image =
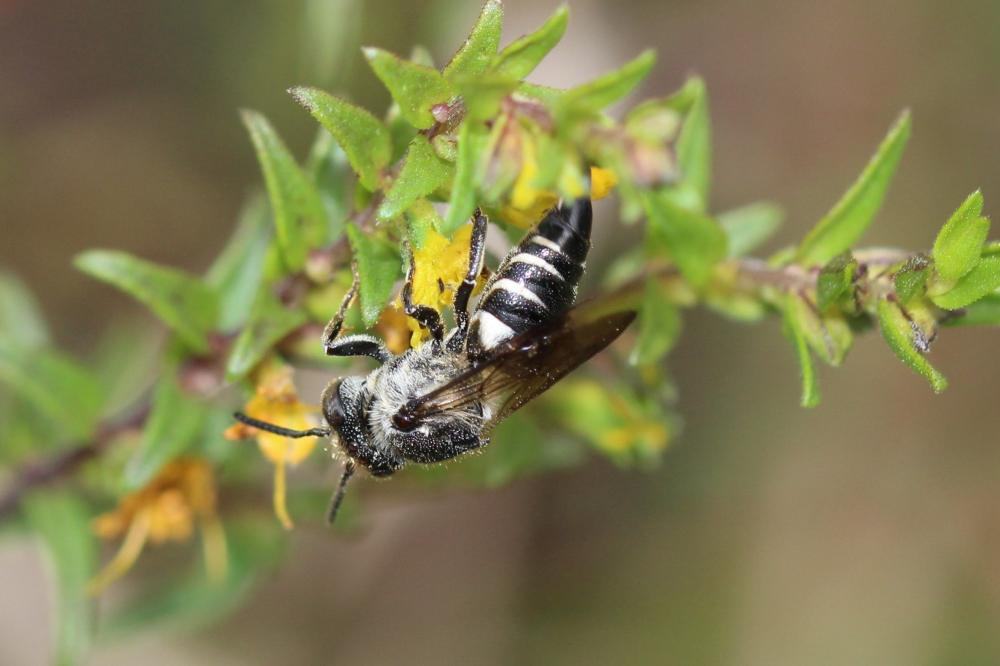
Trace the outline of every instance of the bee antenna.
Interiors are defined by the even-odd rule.
[[[268,432],[290,438],[315,437],[325,437],[331,435],[331,430],[327,427],[319,427],[306,430],[295,430],[286,428],[250,417],[240,412],[235,412],[233,415],[235,419],[246,425]]]
[[[348,482],[355,472],[356,465],[353,459],[348,459],[345,465],[343,474],[333,495],[332,496],[330,506],[327,515],[327,524],[332,525],[336,517],[345,495]]]

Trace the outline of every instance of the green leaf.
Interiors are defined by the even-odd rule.
[[[842,314],[837,312],[822,317],[805,297],[790,294],[787,299],[786,312],[787,316],[792,318],[796,328],[815,355],[825,362],[835,367],[841,364],[853,341],[853,336]]]
[[[209,348],[208,335],[217,322],[218,305],[217,296],[208,286],[196,278],[176,269],[163,267],[119,251],[103,250],[91,250],[77,255],[73,263],[78,269],[97,279],[110,283],[129,294],[151,309],[158,317],[174,331],[183,342],[196,351],[205,352]]]
[[[497,52],[501,35],[503,16],[502,3],[498,0],[487,0],[471,33],[462,47],[458,50],[444,69],[444,77],[451,78],[465,76],[477,76],[485,72]]]
[[[817,277],[817,309],[822,312],[838,301],[852,286],[857,265],[856,261],[848,250],[831,259],[822,269]]]
[[[226,365],[226,381],[235,381],[242,378],[255,367],[274,346],[294,330],[307,323],[308,317],[301,309],[288,309],[267,290],[259,295],[250,315],[249,321],[240,333],[232,347]]]
[[[309,249],[325,243],[327,239],[327,224],[323,204],[313,184],[302,171],[289,151],[268,121],[261,114],[246,109],[240,114],[251,138],[264,176],[272,210],[277,240],[285,263],[290,270],[300,270],[304,264]]]
[[[62,490],[47,490],[29,495],[22,504],[28,523],[42,541],[47,556],[46,560],[55,579],[58,604],[55,663],[67,666],[82,662],[92,642],[94,631],[94,604],[86,595],[86,584],[93,574],[97,563],[97,545],[90,528],[90,515],[80,499]]]
[[[414,250],[420,250],[425,243],[428,232],[440,226],[443,222],[433,205],[428,200],[420,200],[410,207],[406,214],[408,238]]]
[[[456,230],[466,223],[476,208],[476,194],[478,183],[478,167],[481,156],[487,144],[488,135],[478,124],[467,121],[462,124],[458,137],[458,153],[455,178],[453,182],[447,215],[442,229],[439,230],[443,235],[450,238]]]
[[[31,292],[21,280],[12,274],[0,270],[0,337],[20,347],[30,349],[46,345],[49,340],[48,328],[37,302]]]
[[[432,193],[452,179],[454,167],[437,156],[427,138],[418,134],[411,142],[405,161],[399,174],[377,212],[378,220],[384,222],[402,215],[415,201]]]
[[[917,296],[923,293],[929,273],[930,261],[925,255],[916,255],[905,263],[894,276],[894,288],[899,302],[905,306]]]
[[[225,523],[228,559],[227,576],[223,581],[210,580],[202,571],[197,571],[179,580],[175,578],[151,590],[147,590],[123,607],[110,614],[102,625],[102,634],[109,639],[117,639],[156,627],[172,627],[190,629],[203,626],[239,608],[248,598],[257,582],[277,565],[285,552],[288,539],[269,523],[248,517],[242,517]]]
[[[717,221],[726,233],[728,240],[728,257],[735,258],[744,256],[757,248],[773,235],[783,221],[784,211],[777,205],[767,202],[759,202],[737,208],[718,215]]]
[[[657,362],[673,347],[679,336],[681,328],[681,318],[677,308],[671,301],[668,294],[660,282],[655,279],[647,279],[638,316],[638,336],[629,358],[631,365],[649,365]]]
[[[945,224],[937,236],[934,243],[932,255],[934,259],[936,271],[943,280],[951,282],[956,281],[973,269],[980,259],[982,249],[989,232],[990,224],[988,219],[980,216],[982,211],[983,199],[981,192],[977,190],[968,197]]]
[[[531,73],[541,61],[561,40],[566,30],[569,14],[568,8],[563,4],[537,31],[521,37],[503,49],[493,61],[492,68],[497,73],[520,81]]]
[[[850,247],[863,235],[881,206],[884,197],[910,134],[910,114],[904,111],[860,176],[833,208],[809,233],[798,248],[797,259],[806,265],[820,265]]]
[[[187,451],[196,443],[207,413],[205,404],[184,392],[173,371],[169,370],[159,380],[152,401],[151,411],[145,425],[141,442],[126,464],[124,471],[124,485],[127,490],[137,490],[147,485],[166,464]]]
[[[474,77],[462,77],[455,80],[456,89],[463,100],[466,110],[466,119],[475,122],[491,121],[499,112],[502,100],[519,86],[518,80],[489,73]]]
[[[671,201],[665,190],[657,192],[647,192],[643,194],[643,202],[649,221],[648,233],[655,244],[660,244],[665,247],[671,259],[678,267],[683,275],[696,287],[703,286],[710,277],[714,266],[726,256],[726,235],[714,220],[700,213],[682,208]]]
[[[789,296],[790,300],[784,309],[784,323],[785,333],[793,343],[799,361],[802,384],[801,406],[809,408],[817,406],[820,402],[820,395],[817,378],[813,361],[805,335],[795,314],[795,309],[792,300],[797,300],[796,296]]]
[[[391,137],[385,125],[366,110],[334,97],[319,89],[304,87],[295,87],[288,90],[294,99],[308,109],[313,116],[332,134],[346,154],[347,158],[363,186],[370,191],[377,189],[383,168],[389,163],[392,155]]]
[[[1000,255],[991,255],[981,259],[972,270],[959,280],[952,289],[945,293],[931,296],[932,301],[942,309],[954,310],[968,306],[994,291],[1000,288]]]
[[[914,343],[914,333],[913,326],[898,305],[887,300],[880,300],[878,307],[878,318],[882,334],[891,349],[902,362],[913,370],[927,379],[935,393],[943,392],[947,386],[947,381],[927,360],[918,350]]]
[[[656,60],[655,51],[647,50],[618,70],[602,76],[590,82],[566,91],[559,100],[564,109],[574,113],[596,113],[628,95],[648,74]]]
[[[103,406],[103,397],[101,385],[91,373],[70,357],[49,349],[27,350],[13,345],[8,341],[0,340],[0,383],[6,386],[12,394],[19,395],[69,436],[79,440],[87,439],[94,431]]]
[[[941,321],[941,325],[956,327],[961,326],[980,325],[995,326],[1000,325],[1000,294],[992,292],[962,311],[961,316],[950,318],[946,318]]]
[[[323,202],[329,226],[328,231],[328,238],[331,243],[340,239],[343,233],[346,219],[351,212],[353,201],[353,180],[350,176],[353,170],[345,152],[330,132],[320,127],[307,159],[306,168],[308,175],[312,179]]]
[[[558,88],[525,82],[521,82],[517,88],[517,92],[521,94],[541,102],[548,106],[553,107],[559,104],[563,97],[566,91]]]
[[[355,226],[347,226],[347,234],[357,266],[360,281],[359,288],[360,307],[364,326],[369,329],[375,324],[392,295],[394,284],[402,275],[400,258],[395,246],[375,237],[367,235]]]
[[[206,274],[205,281],[219,294],[219,306],[218,329],[226,333],[237,330],[245,324],[263,277],[264,263],[270,238],[269,219],[267,207],[262,197],[253,197],[245,206],[235,230],[223,251]]]
[[[698,211],[706,211],[708,206],[712,162],[711,147],[711,128],[706,87],[703,81],[696,76],[687,81],[679,94],[685,101],[687,106],[686,113],[676,144],[677,159],[678,167],[685,182],[691,185],[699,197]]]
[[[419,129],[430,128],[436,122],[431,110],[435,105],[446,103],[456,94],[449,82],[435,69],[404,60],[384,50],[372,47],[363,48],[364,54],[374,72],[386,87],[392,97],[399,105],[401,114],[410,124]]]

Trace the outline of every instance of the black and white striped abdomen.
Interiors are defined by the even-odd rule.
[[[539,224],[510,252],[486,287],[470,323],[467,352],[474,357],[523,332],[548,322],[564,313],[575,301],[578,284],[583,272],[590,245],[592,212],[590,199],[580,199],[569,205],[562,205],[551,210]]]

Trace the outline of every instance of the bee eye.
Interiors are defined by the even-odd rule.
[[[328,385],[323,394],[322,400],[323,414],[330,426],[336,429],[345,423],[345,414],[339,391],[341,380],[336,380]]]

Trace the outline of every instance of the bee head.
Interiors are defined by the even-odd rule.
[[[399,466],[393,464],[372,445],[367,427],[364,394],[365,379],[357,377],[349,377],[332,381],[324,390],[321,401],[324,418],[335,433],[340,446],[350,459],[364,466],[373,476],[384,476],[392,473]]]

